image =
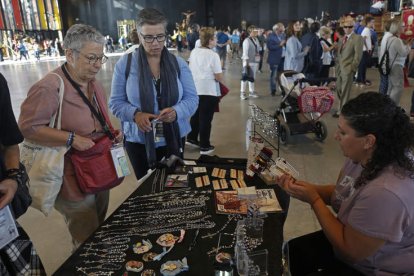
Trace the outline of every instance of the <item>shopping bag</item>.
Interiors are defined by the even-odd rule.
[[[48,216],[53,207],[63,181],[64,157],[68,149],[66,146],[59,146],[53,147],[45,146],[26,140],[24,140],[20,147],[20,158],[22,163],[26,168],[29,179],[29,191],[32,198],[32,204],[31,206],[39,210]],[[57,112],[52,117],[49,124],[51,128],[61,129],[61,117],[62,105],[64,94],[64,85],[63,80],[59,75],[55,74],[60,78],[59,99],[59,107]]]

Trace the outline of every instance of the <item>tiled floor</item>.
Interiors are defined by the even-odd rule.
[[[225,157],[246,157],[245,136],[245,124],[248,117],[249,104],[255,104],[272,114],[280,101],[280,97],[274,97],[270,96],[268,83],[269,71],[265,63],[263,67],[263,73],[257,75],[256,83],[257,91],[260,97],[256,99],[240,100],[239,96],[241,64],[240,60],[230,61],[229,60],[224,73],[224,78],[231,91],[222,101],[220,107],[221,112],[215,114],[211,138],[213,144],[216,148],[215,154]],[[292,136],[289,145],[281,146],[280,155],[294,165],[300,173],[300,177],[314,183],[333,183],[336,179],[339,170],[343,160],[342,154],[333,136],[336,128],[336,120],[329,113],[322,118],[328,126],[328,137],[323,143],[315,140],[313,135],[302,135]],[[49,274],[53,273],[71,253],[71,242],[62,217],[55,211],[48,217],[44,217],[39,211],[31,209],[19,221],[31,236]],[[40,62],[30,61],[0,63],[0,71],[8,81],[11,93],[13,107],[17,117],[19,113],[19,108],[30,86],[49,71],[63,63],[64,59],[58,60],[45,60]],[[284,231],[287,239],[313,231],[319,228],[317,220],[308,205],[292,199]],[[111,213],[137,186],[136,180],[131,175],[119,186],[111,191],[110,208]],[[104,64],[98,76],[109,95],[113,67],[119,56],[111,56],[108,62]],[[368,76],[373,82],[372,87],[363,89],[353,86],[353,95],[369,90],[378,91],[378,74],[376,69],[369,69]],[[408,111],[410,106],[411,88],[406,88],[402,97],[402,106]],[[198,158],[198,152],[192,149],[186,149],[185,156],[189,158]],[[117,119],[113,119],[114,123],[118,125]]]

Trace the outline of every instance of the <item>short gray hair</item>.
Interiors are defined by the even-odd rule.
[[[64,49],[70,49],[80,51],[83,47],[85,43],[92,42],[103,45],[105,44],[105,39],[103,35],[97,30],[93,27],[85,24],[75,24],[70,27],[67,32],[64,38],[63,45]]]
[[[152,8],[144,8],[139,12],[137,22],[137,28],[139,32],[141,31],[142,27],[144,24],[153,25],[162,24],[164,25],[164,29],[166,29],[167,25],[167,19],[164,15],[163,13],[156,9]]]

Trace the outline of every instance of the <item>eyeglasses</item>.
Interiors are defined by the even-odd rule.
[[[97,56],[93,54],[87,55],[86,55],[81,52],[77,50],[73,49],[73,51],[77,52],[88,60],[88,63],[91,65],[95,65],[98,61],[102,64],[104,64],[108,59],[108,57],[104,55],[100,56]]]
[[[343,28],[353,28],[355,26],[343,26]]]
[[[165,34],[161,34],[153,36],[149,35],[145,35],[141,33],[140,33],[143,39],[146,43],[153,43],[156,38],[157,42],[162,42],[166,40],[166,36]]]

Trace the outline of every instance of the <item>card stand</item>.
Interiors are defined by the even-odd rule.
[[[280,121],[256,105],[249,105],[250,109],[250,114],[249,119],[247,122],[247,131],[246,135],[254,137],[260,137],[265,142],[265,146],[273,149],[274,151],[274,157],[279,157],[280,142],[279,131],[280,125]]]

